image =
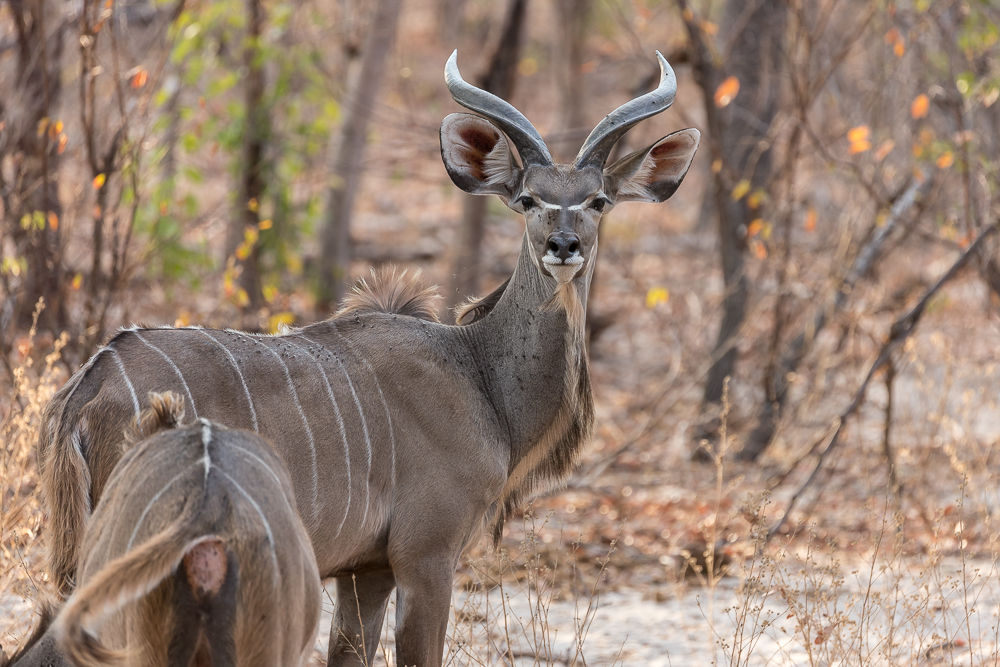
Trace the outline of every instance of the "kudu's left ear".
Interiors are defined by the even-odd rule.
[[[700,141],[700,132],[695,129],[685,129],[666,136],[647,148],[629,154],[604,170],[606,192],[615,202],[630,201],[661,202],[669,198],[680,185],[692,162]]]
[[[447,171],[453,182],[461,189],[472,194],[497,194],[506,202],[511,196],[520,179],[521,170],[515,163],[505,135],[490,122],[478,116],[464,113],[453,113],[442,121],[440,132],[441,153]]]

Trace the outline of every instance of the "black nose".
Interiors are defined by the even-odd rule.
[[[580,251],[580,241],[576,234],[561,233],[552,235],[547,239],[546,250],[554,255],[559,259],[564,261],[574,254]]]

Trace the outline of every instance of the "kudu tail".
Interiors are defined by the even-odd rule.
[[[71,596],[57,618],[53,627],[69,662],[80,667],[94,667],[126,664],[127,652],[106,648],[96,638],[96,628],[108,617],[126,605],[143,598],[174,573],[183,560],[187,567],[189,580],[207,567],[210,572],[219,570],[219,563],[211,560],[205,565],[203,557],[200,563],[189,564],[185,557],[199,552],[201,545],[208,545],[210,553],[225,552],[218,537],[204,534],[204,529],[195,520],[195,513],[189,511],[168,528],[139,547],[108,563],[80,589]],[[227,565],[224,559],[221,565],[223,576]]]
[[[65,405],[60,401],[52,400],[43,413],[42,427],[39,436],[38,455],[41,471],[42,491],[49,515],[47,531],[49,535],[49,565],[50,575],[60,596],[64,597],[72,593],[79,547],[82,542],[85,522],[91,511],[90,500],[91,476],[89,467],[83,455],[89,431],[87,420],[82,418],[74,424],[64,425]]]
[[[181,425],[185,414],[184,405],[184,398],[173,392],[168,391],[163,393],[149,392],[148,396],[150,408],[143,411],[140,419],[126,436],[127,440],[134,443],[151,436],[159,431],[177,428]]]

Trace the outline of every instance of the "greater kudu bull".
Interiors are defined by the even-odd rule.
[[[514,275],[491,295],[462,309],[457,327],[435,322],[425,294],[412,284],[389,280],[360,291],[337,317],[274,337],[227,330],[130,328],[121,331],[66,384],[47,409],[40,441],[40,458],[53,538],[52,572],[62,591],[71,589],[75,549],[89,506],[99,498],[118,455],[114,439],[141,408],[146,391],[173,389],[186,397],[193,417],[205,417],[270,435],[291,471],[299,507],[314,546],[321,576],[336,578],[337,600],[328,664],[361,664],[373,658],[389,593],[397,590],[396,644],[399,664],[428,666],[441,664],[453,574],[463,549],[485,520],[498,537],[505,518],[524,497],[567,477],[592,429],[593,406],[584,336],[585,303],[596,259],[598,221],[617,201],[661,202],[673,194],[688,170],[700,138],[696,129],[679,131],[604,168],[613,144],[633,125],[671,105],[677,85],[672,69],[660,54],[661,78],[657,89],[620,107],[595,127],[573,164],[554,164],[541,137],[523,115],[506,102],[461,80],[454,53],[446,64],[445,79],[456,102],[483,115],[451,114],[441,123],[441,153],[450,178],[467,193],[498,195],[510,208],[524,215],[527,227]],[[522,160],[518,165],[504,135],[512,141]]]
[[[49,626],[46,615],[37,632],[10,662],[19,667],[91,667],[124,663],[144,667],[234,667],[238,665],[305,666],[313,651],[321,610],[321,584],[309,537],[297,514],[290,474],[270,445],[254,432],[227,429],[204,419],[171,431],[183,418],[183,400],[169,393],[150,396],[151,407],[138,427],[139,434],[152,436],[129,448],[114,471],[86,529],[80,555],[80,585]]]

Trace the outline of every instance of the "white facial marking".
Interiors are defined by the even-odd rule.
[[[542,257],[542,261],[548,271],[559,284],[563,284],[567,283],[573,279],[582,267],[584,260],[582,256],[577,252],[565,260],[561,260],[550,250]]]

